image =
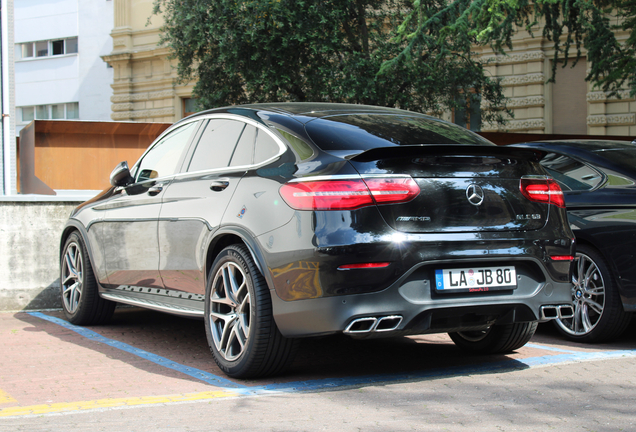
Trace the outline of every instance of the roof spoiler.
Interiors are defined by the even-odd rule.
[[[520,159],[529,159],[537,161],[541,159],[545,153],[543,150],[512,147],[489,146],[477,145],[449,145],[434,144],[432,145],[414,145],[402,146],[382,147],[370,149],[362,152],[350,155],[346,158],[352,161],[359,162],[369,162],[381,159],[394,158],[435,156],[479,156],[510,157]]]

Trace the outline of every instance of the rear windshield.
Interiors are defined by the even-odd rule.
[[[620,167],[629,172],[633,173],[636,166],[636,147],[631,147],[629,148],[616,148],[612,149],[600,150],[595,151],[599,156],[608,160],[612,163]]]
[[[307,133],[320,148],[327,151],[340,150],[364,150],[381,147],[432,144],[496,145],[491,142],[462,127],[427,116],[418,116],[383,114],[357,114],[332,116],[313,120],[306,124]]]

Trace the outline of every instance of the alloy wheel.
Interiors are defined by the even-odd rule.
[[[582,336],[591,332],[598,324],[602,316],[605,304],[605,292],[606,288],[604,279],[597,265],[588,255],[581,253],[577,253],[578,258],[578,262],[573,272],[572,280],[573,284],[572,291],[572,299],[574,310],[574,318],[562,319],[556,320],[560,328],[568,334],[575,336]]]
[[[209,322],[213,340],[217,350],[225,360],[232,361],[240,357],[247,345],[250,329],[250,294],[245,273],[240,266],[233,262],[226,262],[217,272],[214,279],[210,299],[210,305]]]
[[[62,297],[65,309],[72,314],[76,312],[80,304],[83,287],[83,264],[81,250],[76,242],[69,243],[65,251],[62,269]]]

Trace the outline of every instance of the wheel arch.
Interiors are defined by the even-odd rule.
[[[636,311],[636,306],[629,307],[635,302],[629,300],[633,300],[633,294],[630,294],[624,284],[623,274],[619,270],[613,258],[609,254],[608,250],[602,247],[599,247],[598,244],[586,236],[581,237],[577,236],[577,246],[585,246],[594,249],[599,254],[600,254],[612,274],[614,283],[616,284],[623,308],[626,311]]]
[[[586,236],[577,236],[576,239],[577,246],[585,246],[593,249],[600,254],[603,259],[605,263],[609,268],[619,289],[619,293],[623,293],[623,288],[622,279],[621,275],[612,257],[608,256],[608,252],[605,248],[601,247],[593,240]]]
[[[224,248],[233,244],[242,244],[247,247],[258,269],[263,276],[271,293],[274,286],[271,277],[270,272],[266,271],[267,267],[263,253],[251,233],[242,227],[226,227],[219,230],[208,246],[206,254],[205,265],[205,282],[207,287],[207,279],[210,271],[215,260],[218,255]]]
[[[64,246],[69,236],[74,232],[78,232],[84,242],[90,258],[92,264],[94,256],[93,255],[90,243],[88,241],[88,236],[86,228],[79,222],[75,220],[71,219],[67,222],[64,228],[60,239],[59,254],[59,259],[61,260],[64,249]]]

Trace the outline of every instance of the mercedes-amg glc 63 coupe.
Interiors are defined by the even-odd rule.
[[[360,338],[447,332],[458,346],[474,352],[506,352],[520,348],[533,336],[538,322],[572,317],[571,270],[576,240],[567,223],[562,190],[540,165],[541,150],[499,147],[467,130],[436,118],[404,110],[358,105],[306,103],[241,105],[204,111],[179,121],[160,135],[130,170],[124,161],[111,173],[111,187],[73,211],[61,237],[61,294],[64,312],[70,322],[80,325],[103,323],[112,315],[116,302],[191,317],[202,317],[215,362],[229,377],[244,378],[281,373],[290,360],[299,338],[340,333]]]

